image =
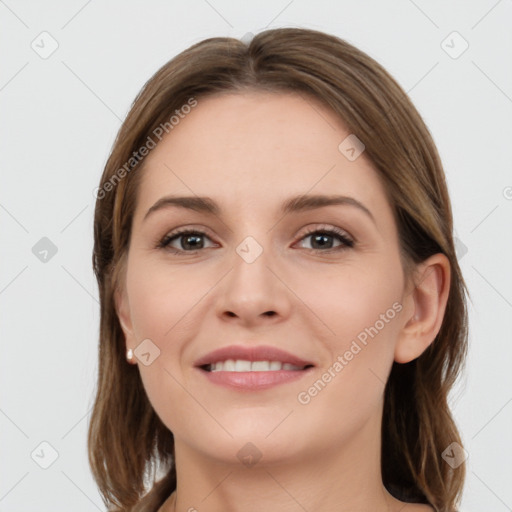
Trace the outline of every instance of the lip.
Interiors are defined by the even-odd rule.
[[[256,391],[268,389],[278,385],[298,380],[309,374],[314,368],[314,364],[280,349],[270,346],[246,346],[235,345],[221,348],[207,354],[196,361],[195,366],[199,372],[203,375],[212,383],[240,391]],[[236,372],[222,371],[210,372],[203,368],[204,366],[230,359],[234,360],[241,359],[251,361],[278,361],[306,368],[300,370],[291,370]]]

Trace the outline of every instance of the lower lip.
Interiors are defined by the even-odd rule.
[[[302,370],[292,370],[263,371],[251,372],[231,372],[221,371],[211,372],[200,369],[199,370],[212,383],[242,391],[255,391],[268,389],[281,384],[295,381],[309,374],[313,367]]]

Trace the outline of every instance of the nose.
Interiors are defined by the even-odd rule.
[[[234,322],[246,327],[279,323],[289,317],[291,310],[291,293],[286,285],[286,279],[273,259],[269,257],[269,251],[264,250],[253,262],[250,258],[245,258],[243,252],[236,253],[233,260],[233,267],[223,280],[222,284],[218,291],[218,296],[216,302],[217,314],[223,321]]]

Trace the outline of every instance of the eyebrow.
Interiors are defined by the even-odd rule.
[[[303,195],[287,199],[282,205],[281,212],[284,215],[291,213],[306,211],[333,205],[345,205],[355,207],[365,213],[375,224],[375,218],[369,209],[353,197],[338,195]],[[178,207],[217,216],[221,215],[221,209],[218,204],[209,197],[189,196],[165,196],[157,201],[145,214],[144,220],[151,214],[156,211],[170,207]]]

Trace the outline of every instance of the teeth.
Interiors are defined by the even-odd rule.
[[[217,362],[210,365],[210,371],[214,372],[218,371],[239,372],[248,372],[269,371],[290,370],[294,371],[303,369],[304,368],[287,363],[282,363],[279,361],[253,361],[253,362],[245,360],[227,360],[225,361]]]
[[[225,363],[220,362],[216,364],[221,365],[223,364],[223,368],[222,367],[220,368],[225,370],[223,371],[235,371],[235,361],[233,360],[228,360],[224,362]]]
[[[246,372],[251,371],[251,363],[250,361],[242,360],[236,360],[235,362],[235,366],[234,371],[239,372]]]
[[[255,361],[251,363],[251,371],[270,371],[271,366],[269,361]],[[282,365],[278,363],[280,362],[276,362],[276,369],[279,370],[281,366]]]

